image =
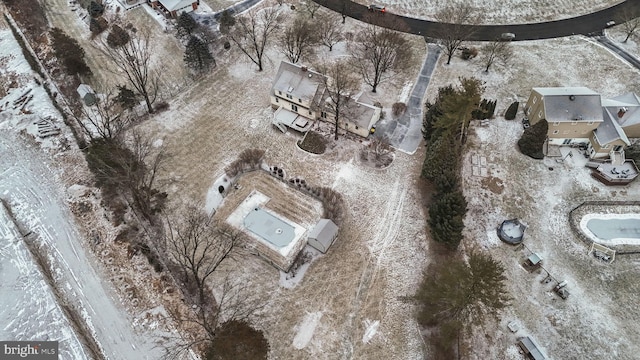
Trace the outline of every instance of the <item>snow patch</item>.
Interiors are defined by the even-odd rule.
[[[401,93],[399,96],[398,102],[400,102],[407,103],[413,84],[413,82],[406,82],[401,91]]]
[[[313,313],[307,313],[301,324],[298,327],[297,333],[293,340],[293,346],[297,349],[302,349],[306,347],[312,338],[316,328],[318,325],[323,314],[322,312],[315,312]]]
[[[380,322],[377,320],[373,321],[366,319],[364,322],[366,329],[363,335],[362,342],[366,344],[370,342],[372,338],[376,335]]]

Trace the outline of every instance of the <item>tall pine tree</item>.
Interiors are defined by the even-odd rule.
[[[209,49],[207,44],[195,36],[191,36],[187,44],[185,51],[184,60],[188,67],[197,72],[206,72],[213,66],[215,66],[215,60]]]

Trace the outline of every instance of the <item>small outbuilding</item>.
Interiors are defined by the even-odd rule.
[[[522,350],[524,352],[528,359],[537,360],[542,360],[547,359],[538,348],[536,344],[528,337],[523,337],[519,338],[517,344]]]
[[[338,226],[334,222],[329,219],[320,219],[313,229],[310,232],[308,236],[308,243],[309,245],[323,253],[326,253],[328,249],[336,239],[338,232]]]
[[[96,104],[97,100],[96,96],[94,92],[90,86],[86,84],[80,84],[77,89],[77,92],[82,100],[84,101],[85,105],[90,106],[92,106]]]

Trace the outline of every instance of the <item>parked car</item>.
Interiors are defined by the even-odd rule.
[[[373,4],[372,4],[368,6],[368,10],[371,12],[375,12],[384,13],[386,12],[386,8],[384,6]]]
[[[616,25],[616,22],[612,20],[610,22],[609,20],[606,24],[606,28],[608,28],[612,27]]]
[[[510,41],[515,39],[516,35],[514,33],[510,33],[506,32],[508,33],[502,33],[500,37],[501,40],[506,41]]]

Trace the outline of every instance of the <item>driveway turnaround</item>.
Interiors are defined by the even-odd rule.
[[[380,137],[386,136],[389,140],[390,144],[396,149],[409,154],[415,153],[422,139],[423,111],[423,99],[433,71],[441,52],[440,47],[433,44],[428,44],[428,53],[420,73],[407,103],[407,108],[403,115],[396,119],[384,119],[379,121],[376,125],[376,129],[375,136]]]

